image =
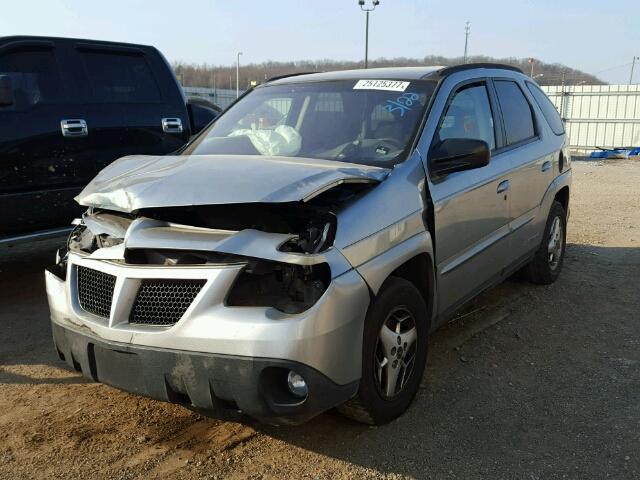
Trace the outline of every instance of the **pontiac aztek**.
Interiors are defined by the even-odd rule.
[[[299,423],[334,407],[358,421],[376,424],[390,421],[407,409],[420,385],[425,369],[429,333],[449,319],[465,302],[519,270],[538,285],[554,283],[562,268],[572,169],[563,124],[552,103],[530,78],[510,67],[491,63],[464,66],[375,69],[299,75],[277,78],[250,90],[177,153],[167,156],[127,156],[104,168],[76,199],[86,209],[46,277],[54,341],[60,358],[89,378],[141,395],[180,404],[212,416],[235,410],[271,424]]]

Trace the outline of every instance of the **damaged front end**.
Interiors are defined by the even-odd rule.
[[[131,167],[133,157],[121,159],[103,172],[76,198],[89,208],[69,237],[67,251],[93,259],[138,266],[218,266],[228,264],[243,264],[242,271],[225,297],[228,306],[252,306],[271,307],[285,313],[294,314],[308,310],[324,294],[332,279],[353,268],[337,249],[332,248],[338,226],[336,212],[374,187],[389,172],[381,168],[299,159],[238,157],[226,158],[186,157],[147,157],[135,168]],[[242,187],[232,189],[222,173],[227,167],[232,178],[236,169],[242,169],[244,178],[233,183]],[[206,189],[198,185],[206,175],[209,185]],[[233,198],[252,200],[234,204]],[[199,191],[200,202],[194,201]]]
[[[133,214],[90,208],[69,236],[66,250],[93,259],[135,266],[213,266],[240,264],[244,266],[226,297],[226,305],[272,307],[284,313],[295,314],[307,310],[316,303],[329,286],[332,277],[343,273],[351,267],[338,251],[332,249],[337,226],[336,216],[331,209],[336,207],[336,194],[342,199],[351,199],[364,190],[360,187],[327,194],[311,203],[217,205],[144,209]],[[63,252],[56,268],[59,277],[64,275],[66,256]]]
[[[178,401],[210,412],[220,401],[255,417],[275,423],[303,420],[352,397],[357,387],[361,366],[360,353],[363,323],[369,301],[368,285],[334,244],[339,227],[337,214],[380,182],[360,171],[337,170],[294,163],[279,166],[283,169],[294,168],[298,179],[294,186],[280,178],[277,185],[260,185],[252,201],[232,203],[226,186],[222,196],[211,190],[202,195],[202,203],[193,203],[194,192],[174,190],[162,196],[154,188],[151,174],[143,180],[130,174],[117,179],[115,190],[90,185],[78,198],[88,209],[68,238],[66,251],[59,252],[57,265],[46,273],[48,297],[56,345],[61,358],[90,378],[163,400]],[[286,381],[303,376],[308,388],[303,397],[295,396]],[[166,179],[158,174],[159,190],[167,186]],[[252,200],[246,188],[238,197]],[[143,192],[154,190],[147,198]]]

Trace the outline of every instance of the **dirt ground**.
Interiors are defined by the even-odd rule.
[[[432,336],[427,371],[420,391],[409,412],[391,424],[375,428],[356,424],[331,411],[302,426],[282,428],[265,427],[248,420],[238,423],[207,419],[182,408],[123,393],[105,385],[89,383],[58,360],[52,348],[42,269],[53,257],[56,241],[0,250],[0,478],[104,478],[221,479],[328,478],[561,479],[640,479],[640,162],[575,162],[568,245],[563,273],[555,285],[541,288],[514,278],[484,294],[460,314],[459,318]]]

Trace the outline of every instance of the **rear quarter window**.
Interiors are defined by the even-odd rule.
[[[526,82],[527,87],[534,98],[535,101],[540,108],[545,119],[554,133],[557,135],[561,135],[565,133],[564,125],[558,112],[554,105],[543,91],[536,85],[530,82]]]
[[[494,83],[503,118],[506,134],[507,144],[511,145],[519,143],[535,136],[535,127],[532,110],[530,105],[524,94],[516,82],[507,80],[496,80]]]
[[[143,55],[124,53],[93,51],[81,51],[90,87],[93,102],[100,103],[148,103],[159,102],[161,98],[160,92],[152,71]]]

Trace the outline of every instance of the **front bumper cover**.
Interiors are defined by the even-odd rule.
[[[265,423],[278,425],[303,423],[316,415],[345,402],[356,394],[359,381],[338,385],[313,368],[294,361],[204,353],[197,353],[150,347],[101,340],[52,322],[53,339],[60,358],[88,378],[137,394],[159,400],[183,405],[205,415],[217,418],[227,418],[229,414],[239,410]],[[286,390],[286,375],[290,369],[302,375],[308,385],[309,393],[305,399],[296,398]]]
[[[363,280],[354,269],[333,279],[327,290],[317,303],[308,310],[299,314],[286,314],[269,307],[233,307],[226,304],[225,297],[243,266],[235,265],[215,267],[144,267],[123,265],[70,255],[66,272],[66,280],[49,271],[45,272],[47,293],[52,321],[56,324],[103,341],[176,351],[197,352],[252,358],[271,358],[287,360],[306,365],[320,372],[336,384],[343,385],[359,379],[361,374],[361,347],[364,319],[369,301],[369,292]],[[167,279],[206,279],[205,285],[179,321],[171,326],[161,327],[129,323],[129,315],[141,281],[148,278]],[[83,266],[116,276],[110,318],[98,317],[84,310],[79,304],[77,284],[77,266]]]

